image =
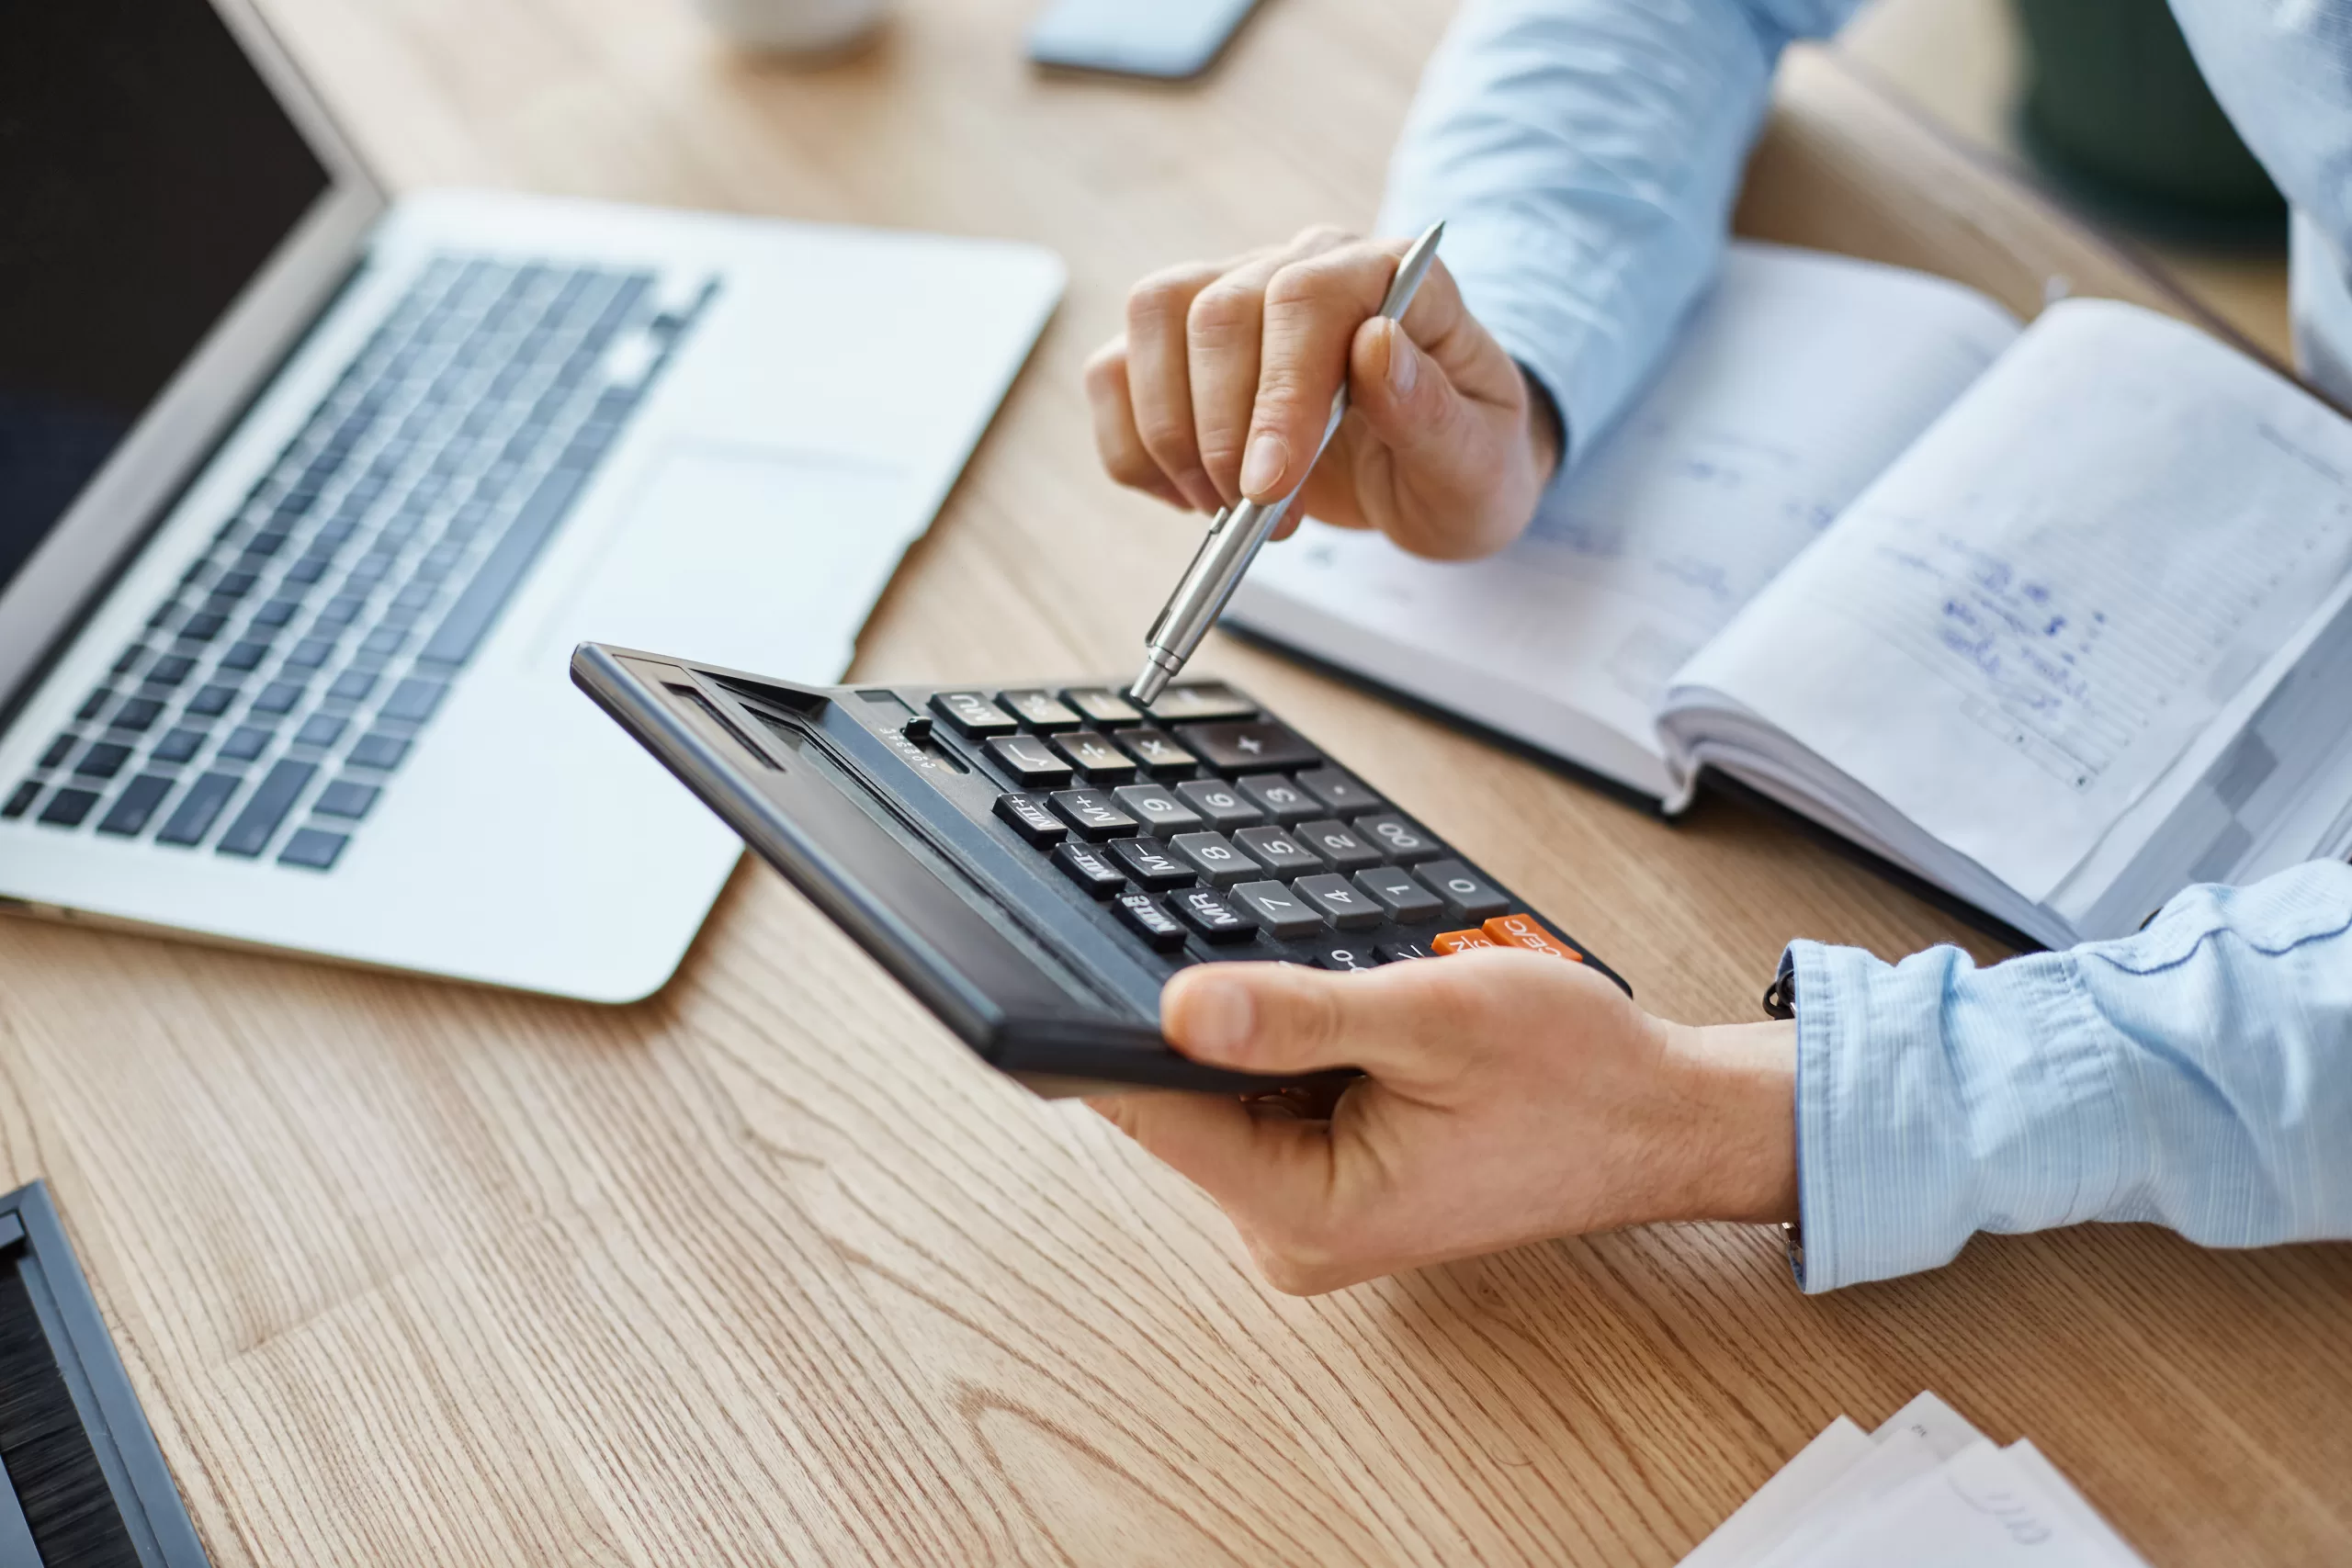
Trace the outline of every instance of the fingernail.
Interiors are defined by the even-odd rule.
[[[1239,479],[1240,487],[1245,495],[1261,499],[1276,490],[1285,476],[1288,461],[1287,446],[1280,436],[1271,432],[1262,432],[1251,439]]]
[[[1229,1058],[1240,1053],[1249,1043],[1254,1026],[1254,1008],[1246,987],[1221,980],[1193,986],[1194,994],[1187,998],[1184,1043],[1194,1052],[1210,1058]]]
[[[1410,395],[1417,382],[1419,352],[1398,325],[1392,323],[1389,329],[1389,378],[1393,393],[1400,400]]]

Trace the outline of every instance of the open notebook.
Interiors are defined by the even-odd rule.
[[[1498,558],[1467,565],[1419,561],[1376,536],[1315,525],[1261,555],[1227,613],[1237,626],[1434,705],[1681,810],[1705,770],[1729,774],[2048,945],[2124,934],[2190,882],[2238,882],[2352,848],[2352,424],[2284,378],[2178,321],[2114,300],[2065,300],[2024,328],[1984,296],[1942,278],[1815,253],[1740,243],[1668,365],[1622,422],[1552,493],[1525,539]]]

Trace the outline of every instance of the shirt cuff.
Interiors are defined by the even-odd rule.
[[[1798,1028],[1797,1122],[1803,1288],[1812,1293],[1946,1264],[1976,1231],[2026,1232],[2095,1218],[2113,1202],[2125,1180],[2123,1102],[2112,1031],[2082,988],[2072,956],[2042,953],[1980,971],[1960,950],[1941,947],[1890,965],[1861,951],[1799,942],[1790,947]]]

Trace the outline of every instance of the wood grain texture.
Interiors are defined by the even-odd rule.
[[[2206,1255],[2143,1226],[1979,1242],[1940,1273],[1810,1301],[1791,1289],[1774,1235],[1735,1226],[1676,1226],[1549,1245],[1299,1302],[1263,1290],[1215,1209],[1079,1108],[1043,1104],[988,1073],[777,877],[745,867],[669,989],[612,1010],[79,928],[0,924],[0,1179],[47,1175],[217,1563],[1668,1563],[1840,1410],[1874,1420],[1931,1386],[2000,1438],[2029,1432],[2156,1563],[2340,1561],[2352,1548],[2352,1248]],[[1076,369],[1143,270],[1373,209],[1386,149],[1443,6],[1281,0],[1205,86],[1157,89],[1032,76],[1016,56],[1029,0],[911,0],[877,50],[816,73],[730,58],[675,0],[268,0],[270,17],[394,183],[472,182],[1044,240],[1070,258],[1070,297],[961,487],[869,626],[864,673],[963,679],[1123,669],[1193,531],[1094,472]],[[1268,656],[1226,643],[1209,655],[1611,955],[1655,1008],[1682,1018],[1746,1017],[1783,940],[1805,933],[1896,953],[1965,933],[1877,878],[1742,810],[1713,804],[1675,828]],[[1907,124],[1819,59],[1801,66],[1766,160],[1799,152],[1860,190],[1886,189],[1867,152]],[[2006,245],[2019,209],[1944,191],[1862,245]],[[2047,238],[2077,282],[2139,288],[2095,246]]]

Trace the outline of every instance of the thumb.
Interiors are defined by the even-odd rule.
[[[1175,975],[1161,992],[1162,1034],[1195,1060],[1250,1072],[1285,1076],[1352,1066],[1391,1082],[1424,1081],[1459,1055],[1444,1047],[1457,1035],[1463,1016],[1441,962],[1393,964],[1370,974],[1325,972],[1286,964],[1240,963],[1197,966]]]

